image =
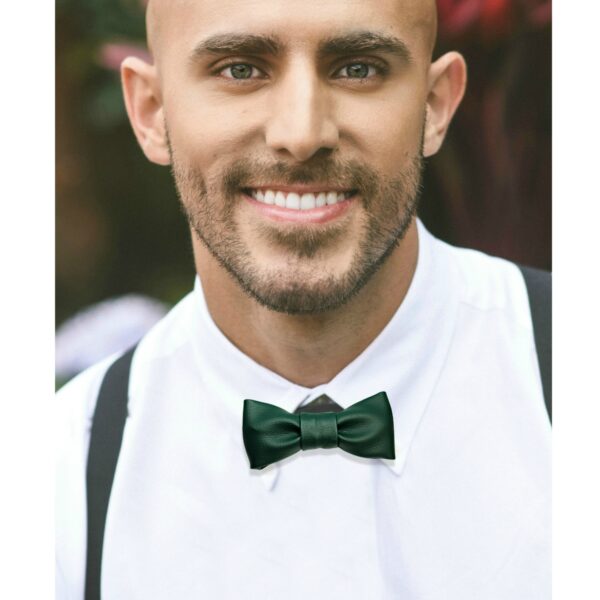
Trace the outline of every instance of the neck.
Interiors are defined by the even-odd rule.
[[[261,365],[294,383],[311,388],[328,382],[347,365],[364,351],[383,329],[400,306],[409,288],[417,264],[418,244],[416,225],[414,221],[406,235],[384,264],[354,298],[338,309],[314,315],[287,315],[270,310],[260,305],[241,290],[238,285],[194,236],[194,250],[197,269],[211,317],[226,337],[243,352]]]

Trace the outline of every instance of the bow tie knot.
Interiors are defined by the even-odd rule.
[[[338,412],[322,412],[318,413],[304,412],[294,414],[273,405],[249,399],[244,401],[243,424],[243,437],[251,468],[260,469],[302,450],[339,447],[343,450],[354,455],[366,458],[395,458],[394,443],[393,416],[386,392],[381,392]]]
[[[302,412],[299,414],[300,420],[300,430],[301,446],[302,450],[306,450],[322,448],[324,449],[338,447],[338,429],[336,415],[339,413],[330,412],[316,413]]]

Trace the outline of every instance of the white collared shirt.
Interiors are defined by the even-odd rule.
[[[545,410],[526,288],[516,265],[469,250],[454,248],[432,237],[418,222],[419,252],[417,268],[404,302],[384,329],[365,351],[326,384],[310,389],[294,384],[254,362],[227,340],[210,317],[200,283],[141,341],[132,364],[128,418],[108,511],[102,567],[103,600],[283,599],[542,600],[550,599],[550,424]],[[336,449],[302,452],[260,471],[250,470],[242,439],[242,406],[246,397],[272,403],[290,411],[324,393],[344,408],[380,391],[387,392],[394,414],[396,460],[363,460]],[[57,600],[82,600],[85,575],[86,537],[85,472],[90,426],[101,379],[111,361],[107,360],[78,376],[58,393],[57,544]]]

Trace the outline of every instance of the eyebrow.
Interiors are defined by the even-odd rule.
[[[281,52],[282,46],[278,40],[272,36],[252,34],[216,34],[201,41],[193,48],[190,59],[195,60],[201,58],[206,54],[213,55],[229,55],[233,54],[246,55],[276,55]]]
[[[412,55],[406,43],[396,37],[369,31],[358,31],[332,37],[321,42],[318,47],[319,56],[360,54],[366,52],[382,52],[397,56],[407,63],[412,62]],[[217,34],[200,41],[193,49],[191,55],[192,60],[200,59],[205,55],[279,55],[283,49],[283,45],[275,36],[256,34],[232,33],[230,34]]]
[[[381,52],[397,56],[407,63],[412,62],[413,57],[406,43],[396,37],[369,31],[358,31],[338,36],[332,37],[322,42],[319,46],[319,55],[339,55],[358,54],[366,52]]]

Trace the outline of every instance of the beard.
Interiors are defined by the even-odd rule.
[[[328,154],[318,153],[298,167],[283,162],[267,163],[249,158],[241,159],[207,179],[199,170],[182,164],[169,144],[173,176],[182,207],[191,229],[220,264],[234,279],[245,293],[267,309],[288,314],[316,314],[337,309],[354,297],[379,269],[404,237],[416,214],[420,194],[423,164],[422,149],[413,158],[408,167],[394,178],[385,178],[374,169],[360,162],[335,160]],[[251,187],[253,182],[269,182],[290,185],[297,184],[324,183],[335,188],[352,190],[363,204],[363,216],[360,235],[356,241],[350,263],[343,273],[328,272],[322,259],[328,253],[335,252],[336,245],[349,235],[343,219],[331,223],[285,228],[262,221],[253,227],[254,238],[267,243],[274,253],[286,253],[286,268],[274,268],[259,264],[251,252],[253,240],[245,241],[240,234],[236,213],[242,191]]]

